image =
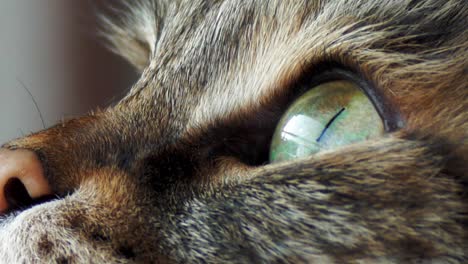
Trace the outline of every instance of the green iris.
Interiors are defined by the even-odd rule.
[[[340,80],[325,83],[315,87],[296,100],[289,108],[280,121],[275,131],[270,148],[270,161],[275,162],[289,160],[309,156],[324,150],[334,149],[338,147],[380,136],[384,133],[384,125],[379,115],[368,98],[357,85],[349,81]]]

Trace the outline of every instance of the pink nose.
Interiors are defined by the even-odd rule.
[[[27,150],[14,150],[0,149],[0,214],[5,212],[17,203],[21,204],[21,200],[30,200],[51,194],[51,189],[44,175],[42,165],[35,153]]]

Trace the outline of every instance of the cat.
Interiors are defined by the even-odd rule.
[[[355,0],[227,1],[142,0],[124,4],[122,10],[102,19],[104,31],[113,50],[128,60],[142,75],[121,102],[106,109],[60,123],[50,128],[4,144],[0,154],[0,263],[468,263],[468,225],[467,176],[468,98],[467,79],[468,45],[468,2],[464,0],[410,0],[376,1]]]

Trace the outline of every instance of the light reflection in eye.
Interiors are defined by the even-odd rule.
[[[289,141],[295,143],[297,147],[295,155],[300,156],[307,155],[307,153],[316,152],[321,149],[320,143],[310,139],[314,137],[314,131],[316,138],[320,137],[320,131],[324,128],[323,124],[305,115],[298,115],[292,117],[285,125],[281,135],[283,141]]]

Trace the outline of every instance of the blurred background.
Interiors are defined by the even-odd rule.
[[[104,40],[99,35],[96,16],[98,7],[108,3],[103,0],[79,0],[0,0],[0,145],[8,140],[23,136],[44,128],[37,107],[43,116],[45,126],[50,126],[61,120],[81,115],[97,107],[104,107],[119,100],[137,79],[137,74],[124,60],[106,49]],[[109,4],[116,1],[108,0]]]

